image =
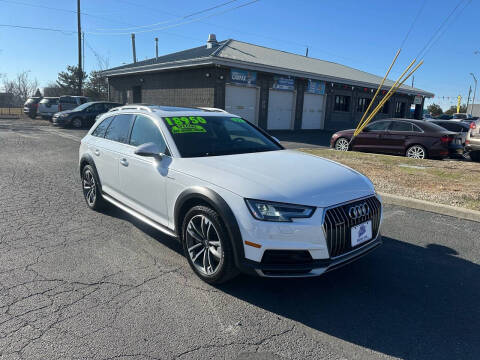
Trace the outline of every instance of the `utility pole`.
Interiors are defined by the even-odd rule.
[[[155,40],[156,46],[156,61],[158,61],[158,39],[156,36]]]
[[[85,67],[85,34],[86,33],[82,32],[82,69],[86,68]]]
[[[413,89],[414,85],[414,80],[415,78],[413,74],[412,79],[412,84],[411,86]]]
[[[77,27],[78,49],[78,95],[82,95],[82,82],[83,78],[82,61],[82,40],[81,21],[80,4],[80,0],[77,0]]]
[[[309,48],[307,46],[306,48],[306,52],[305,56],[308,57]]]
[[[471,90],[472,92],[471,86],[469,86],[469,89],[467,101],[467,111],[466,111],[468,114],[468,108],[470,100]]]
[[[133,62],[136,63],[136,57],[135,40],[135,34],[133,33],[131,34],[132,46],[133,58]]]
[[[473,115],[473,109],[475,102],[476,92],[477,84],[477,80],[474,74],[472,73],[469,74],[473,77],[475,85],[474,88],[474,93],[472,102],[471,115]]]

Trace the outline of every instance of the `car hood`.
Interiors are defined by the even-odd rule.
[[[59,117],[59,115],[70,114],[74,112],[73,110],[63,110],[65,111],[58,112],[54,115],[58,115]]]
[[[370,180],[363,175],[345,166],[329,160],[299,151],[287,150],[266,152],[194,158],[175,158],[171,165],[171,169],[203,180],[233,192],[242,197],[321,207],[326,207],[373,194],[374,188]]]

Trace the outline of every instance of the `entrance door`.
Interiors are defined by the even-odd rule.
[[[270,130],[287,130],[292,129],[293,120],[294,98],[294,91],[270,90],[269,95],[268,113],[267,128]]]
[[[303,112],[302,117],[302,129],[324,129],[324,117],[325,113],[324,109],[325,99],[325,95],[305,93],[304,96]]]
[[[226,85],[225,106],[225,110],[230,113],[237,115],[253,123],[253,124],[257,124],[257,88],[247,87],[238,86]]]
[[[141,103],[142,101],[142,99],[141,86],[134,86],[132,89],[133,104],[134,103]]]

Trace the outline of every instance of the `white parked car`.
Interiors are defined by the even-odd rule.
[[[235,276],[239,271],[270,277],[292,277],[319,275],[354,260],[381,244],[380,226],[382,215],[382,204],[370,180],[360,173],[332,161],[297,151],[283,149],[277,140],[245,120],[223,111],[153,106],[126,105],[109,111],[101,116],[80,143],[79,162],[83,191],[87,205],[94,210],[101,209],[107,203],[113,204],[159,230],[180,240],[191,268],[198,276],[209,283],[221,283]]]
[[[43,119],[47,119],[51,118],[54,114],[58,112],[59,106],[59,98],[57,97],[44,97],[43,99],[39,101],[37,110],[37,114],[41,116]]]

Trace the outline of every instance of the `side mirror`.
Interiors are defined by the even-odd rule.
[[[161,160],[164,154],[162,154],[160,149],[157,144],[153,143],[154,142],[150,142],[141,145],[136,148],[134,152],[137,155],[147,157],[153,157],[159,160]]]

